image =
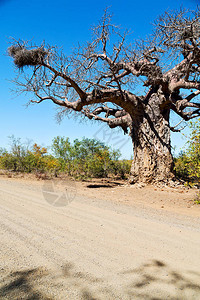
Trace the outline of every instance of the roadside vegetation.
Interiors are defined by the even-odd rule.
[[[43,147],[35,143],[24,143],[18,138],[10,136],[10,150],[0,148],[0,169],[14,172],[33,173],[39,178],[47,178],[61,174],[65,174],[76,179],[81,180],[92,178],[103,178],[110,177],[120,179],[127,179],[130,172],[131,164],[131,160],[120,159],[121,154],[119,150],[114,150],[97,140],[93,139],[84,138],[80,140],[76,139],[72,142],[66,137],[58,136],[54,138],[50,147]],[[175,170],[177,178],[183,180],[187,186],[195,186],[200,187],[200,118],[190,124],[191,133],[186,145],[185,150],[181,152],[178,156],[174,158],[175,162]],[[200,196],[198,193],[197,202],[200,203]]]
[[[59,175],[59,174],[63,173],[76,179],[80,179],[82,180],[90,178],[113,177],[120,179],[126,179],[130,171],[131,164],[131,160],[120,160],[121,154],[119,150],[113,150],[100,141],[93,139],[84,138],[81,140],[76,139],[71,143],[68,138],[58,136],[54,138],[50,147],[43,147],[35,143],[31,145],[28,143],[24,143],[18,138],[12,136],[10,139],[10,150],[0,148],[0,169],[7,170],[12,172],[33,173],[39,178],[46,178]]]
[[[182,151],[179,155],[179,156],[175,158],[175,166],[176,176],[181,179],[184,180],[185,184],[186,185],[191,187],[195,186],[199,189],[194,200],[195,204],[200,204],[200,118],[194,122],[190,122],[190,126],[191,132],[190,136],[188,139],[185,151]]]
[[[196,184],[196,185],[200,186],[200,118],[194,122],[190,122],[189,127],[190,125],[191,132],[186,145],[186,149],[179,154],[179,156],[175,158],[175,168],[177,177],[181,178],[182,179],[187,182],[188,185],[192,185]]]

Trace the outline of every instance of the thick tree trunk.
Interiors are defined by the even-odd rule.
[[[168,182],[174,177],[173,170],[174,166],[173,159],[171,152],[170,132],[169,123],[169,108],[161,109],[162,106],[159,100],[159,96],[157,94],[153,94],[148,101],[148,105],[145,108],[143,115],[133,118],[132,137],[134,149],[134,157],[131,169],[131,173],[130,180],[131,183],[140,182],[148,183],[161,182]]]

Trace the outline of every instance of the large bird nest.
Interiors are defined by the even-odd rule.
[[[35,49],[31,49],[29,50],[22,46],[12,46],[8,48],[8,52],[10,56],[14,58],[14,63],[18,68],[22,68],[25,66],[34,66],[41,65],[47,53],[44,49],[45,48],[40,47]]]

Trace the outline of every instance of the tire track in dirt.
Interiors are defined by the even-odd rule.
[[[200,234],[198,224],[192,227],[188,224],[189,220],[185,218],[178,220],[172,215],[168,225],[169,214],[165,220],[159,221],[160,216],[152,217],[152,212],[147,210],[130,208],[125,210],[123,206],[104,202],[97,199],[89,199],[79,196],[70,205],[60,208],[53,207],[46,203],[41,192],[41,186],[31,188],[19,182],[7,183],[0,181],[0,275],[2,279],[0,292],[4,293],[4,299],[18,299],[16,295],[27,296],[33,293],[33,289],[26,295],[22,284],[12,290],[8,288],[15,276],[22,276],[27,268],[33,271],[33,275],[27,275],[26,279],[31,285],[35,285],[40,294],[49,295],[54,299],[110,299],[197,299],[200,294],[200,276],[199,272],[200,260],[196,253],[200,246]],[[35,268],[48,270],[47,275],[34,275]],[[13,298],[13,290],[17,292]]]

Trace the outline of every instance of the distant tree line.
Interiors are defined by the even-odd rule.
[[[121,154],[119,150],[113,150],[100,141],[93,139],[84,138],[80,140],[76,139],[71,143],[69,138],[58,136],[54,138],[50,147],[43,147],[35,143],[31,145],[27,143],[23,143],[20,138],[16,138],[13,136],[10,137],[10,150],[0,148],[0,168],[6,170],[17,172],[43,174],[54,176],[58,176],[60,173],[64,173],[77,179],[83,179],[96,177],[96,178],[112,176],[123,179],[130,173],[131,161],[127,160],[119,160]]]

